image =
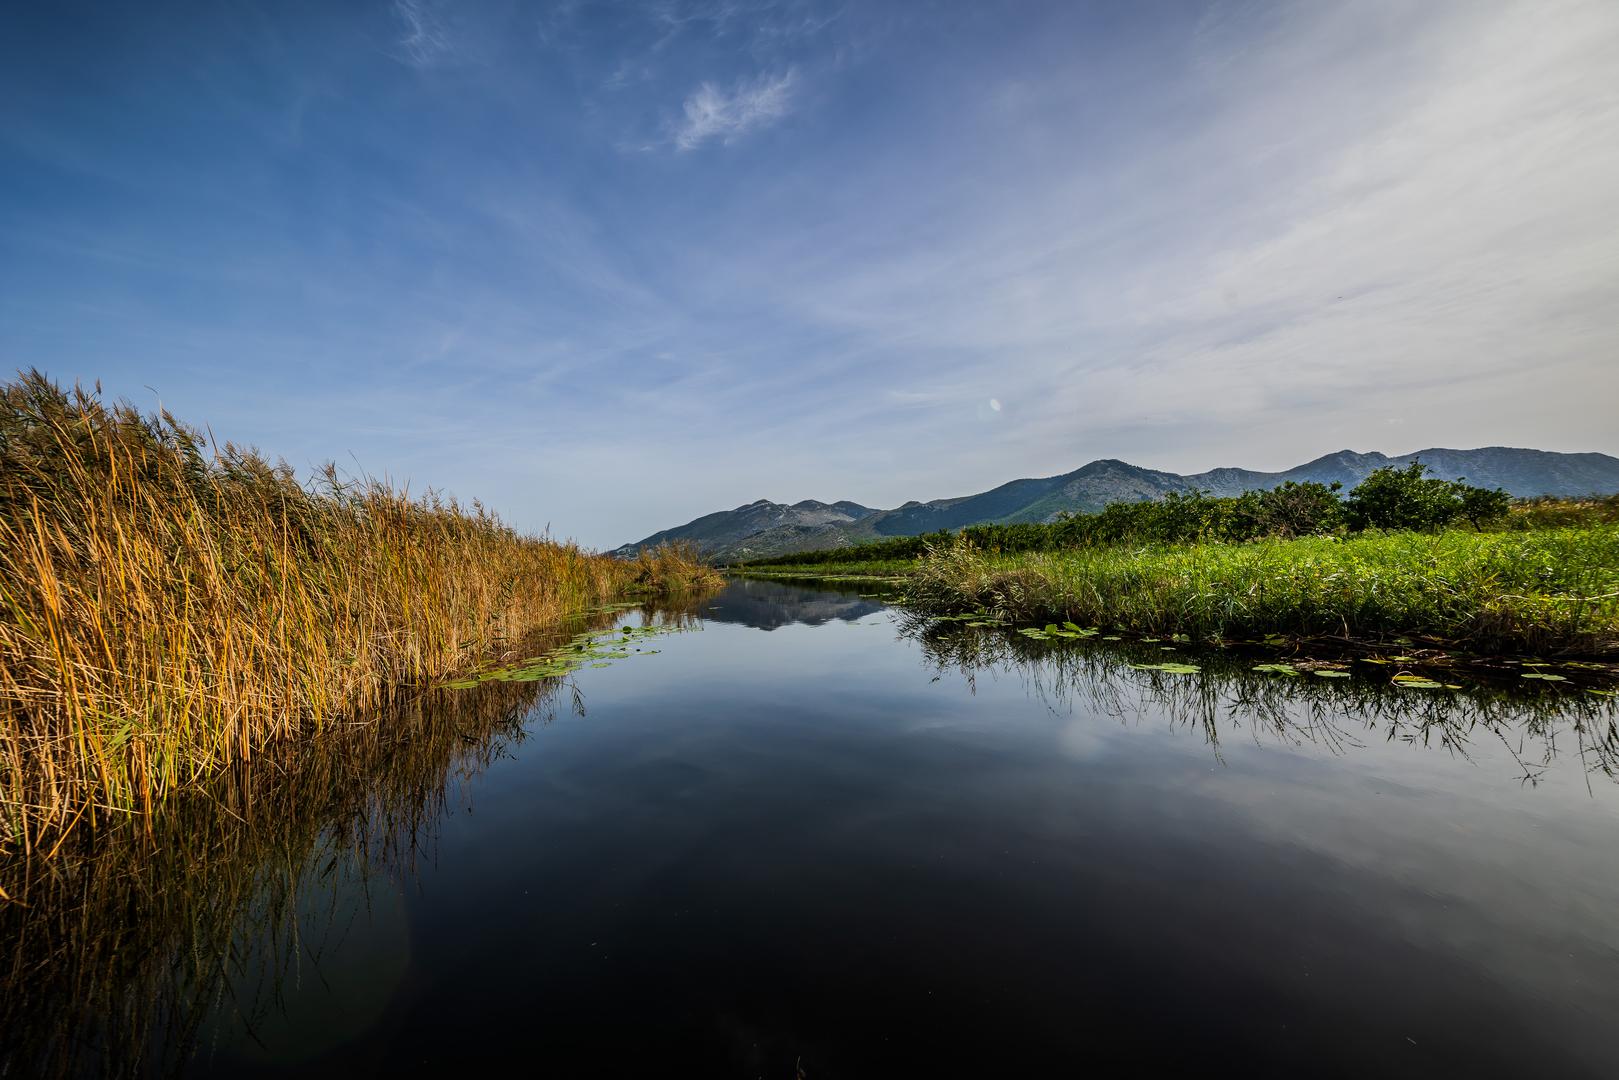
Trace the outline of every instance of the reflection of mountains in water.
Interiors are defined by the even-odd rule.
[[[837,620],[851,622],[884,609],[883,603],[847,592],[737,578],[702,607],[702,616],[713,621],[740,624],[767,631],[797,623],[814,626]]]

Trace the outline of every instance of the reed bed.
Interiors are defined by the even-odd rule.
[[[725,583],[725,576],[703,560],[694,544],[682,541],[641,550],[629,565],[630,587],[633,591],[650,592],[664,598],[689,596],[720,587]]]
[[[165,412],[153,416],[81,388],[66,392],[35,370],[0,388],[0,855],[47,856],[76,825],[149,812],[167,795],[253,756],[275,741],[316,735],[340,720],[376,711],[404,690],[453,675],[510,649],[537,628],[631,589],[686,591],[712,579],[687,551],[664,550],[633,564],[588,552],[571,543],[520,535],[477,502],[468,507],[430,493],[417,498],[376,480],[347,480],[329,466],[307,486],[251,449],[216,444]]]
[[[905,584],[908,600],[924,611],[988,611],[1019,622],[1072,621],[1154,634],[1181,633],[1210,638],[1240,638],[1274,634],[1368,639],[1417,634],[1479,650],[1612,656],[1619,653],[1619,526],[1603,526],[1514,532],[1370,533],[1349,539],[1326,537],[1244,543],[1082,549],[1055,553],[989,554],[964,541],[936,549],[918,563]]]
[[[417,864],[432,864],[439,825],[471,800],[477,778],[496,760],[521,745],[533,723],[570,707],[561,680],[490,682],[470,691],[429,691],[389,706],[378,723],[342,725],[318,742],[282,742],[179,795],[152,819],[115,821],[94,835],[77,829],[55,859],[32,865],[33,880],[12,882],[23,902],[0,906],[0,1076],[180,1076],[195,1055],[208,1052],[208,1027],[250,1027],[276,1012],[281,986],[337,942],[353,913],[334,909],[343,899],[385,894],[412,881]],[[564,631],[542,633],[538,646],[562,644],[574,631],[610,627],[614,615],[603,612],[564,622]]]

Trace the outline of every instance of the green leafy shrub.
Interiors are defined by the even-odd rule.
[[[1510,497],[1503,491],[1478,488],[1460,480],[1448,481],[1428,476],[1426,467],[1418,460],[1403,469],[1388,467],[1374,471],[1353,490],[1344,502],[1345,521],[1352,531],[1370,529],[1422,531],[1436,531],[1461,519],[1469,521],[1477,528],[1503,518],[1510,507]]]

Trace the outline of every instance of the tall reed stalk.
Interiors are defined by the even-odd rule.
[[[678,552],[662,552],[650,567],[589,553],[570,543],[519,535],[477,502],[468,507],[430,493],[417,499],[374,480],[347,481],[329,466],[307,487],[251,449],[216,446],[166,412],[153,416],[79,388],[66,392],[35,370],[0,388],[0,854],[47,855],[76,824],[149,811],[168,793],[254,755],[273,740],[310,735],[376,708],[403,689],[456,673],[510,648],[534,629],[637,585],[658,589],[700,583],[711,573]]]

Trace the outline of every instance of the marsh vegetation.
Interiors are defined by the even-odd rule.
[[[181,792],[147,818],[124,817],[72,833],[54,859],[15,867],[28,875],[10,883],[20,900],[0,907],[0,939],[7,943],[0,980],[0,1073],[42,1076],[171,1074],[196,1053],[204,1024],[221,1012],[251,1031],[292,994],[304,964],[316,968],[339,943],[352,895],[410,876],[430,854],[443,818],[457,810],[482,772],[524,743],[530,725],[584,705],[559,679],[486,681],[471,691],[437,690],[390,702],[368,721],[333,724],[318,741],[283,740]],[[595,634],[612,627],[615,613],[601,610],[538,637],[533,644],[562,649],[576,633]]]
[[[1135,634],[1184,634],[1201,639],[1253,638],[1276,634],[1397,644],[1395,638],[1415,636],[1477,651],[1608,656],[1619,650],[1619,527],[1485,534],[1456,531],[1175,546],[1109,547],[1001,556],[960,541],[919,561],[902,587],[909,603],[934,611],[983,610],[1024,625],[1054,620],[1113,626]]]
[[[154,416],[80,388],[67,392],[34,371],[0,388],[0,860],[49,858],[69,830],[148,814],[168,796],[288,739],[316,737],[345,724],[379,715],[418,688],[522,652],[526,638],[562,618],[632,591],[679,592],[712,584],[713,574],[685,552],[666,548],[627,563],[589,552],[572,543],[519,534],[486,508],[427,493],[416,497],[374,479],[347,479],[329,466],[307,485],[254,450],[214,442],[165,412]]]
[[[1271,635],[1375,641],[1415,635],[1467,649],[1609,656],[1619,652],[1619,499],[1510,501],[1502,493],[1429,478],[1415,465],[1378,471],[1345,497],[1324,484],[1292,484],[1231,499],[1177,494],[1155,502],[1119,504],[1045,525],[990,526],[750,563],[734,568],[739,573],[787,579],[866,579],[899,582],[908,603],[935,613],[982,611],[1024,626],[1064,620],[1106,625],[1139,635],[1179,633],[1210,640]]]

